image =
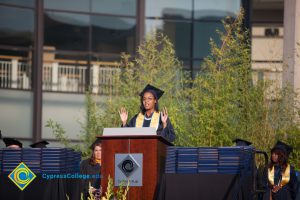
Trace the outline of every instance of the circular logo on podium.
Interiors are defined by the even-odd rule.
[[[126,177],[130,177],[139,167],[137,163],[132,156],[129,155],[123,159],[118,165],[119,168],[123,173]]]

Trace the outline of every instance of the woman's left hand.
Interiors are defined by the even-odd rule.
[[[168,116],[167,109],[168,108],[164,107],[161,113],[161,120],[163,124],[163,128],[166,128],[167,126],[167,122]]]

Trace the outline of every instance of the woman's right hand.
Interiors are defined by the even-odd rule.
[[[123,126],[126,126],[128,117],[128,113],[126,109],[124,108],[126,107],[121,107],[119,111],[119,113],[122,123]]]
[[[275,193],[277,193],[282,187],[278,185],[274,185],[272,188],[272,192]]]

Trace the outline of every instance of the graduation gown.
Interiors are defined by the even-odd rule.
[[[168,117],[167,121],[167,125],[166,128],[163,128],[163,124],[161,120],[161,116],[159,111],[158,127],[156,125],[157,135],[160,135],[168,140],[168,141],[173,142],[175,139],[175,134],[174,129]],[[154,119],[153,115],[154,113],[148,118],[144,118],[144,114],[143,116],[142,113],[139,113],[134,116],[125,127],[139,127],[137,124],[137,119],[139,122],[139,118],[142,116],[143,118],[142,127],[150,127],[151,125],[151,121],[152,123]]]
[[[80,165],[80,170],[81,174],[98,175],[97,179],[92,177],[88,179],[82,179],[82,192],[85,199],[89,196],[89,183],[92,184],[90,185],[96,189],[99,189],[100,187],[100,176],[101,168],[100,164],[92,165],[89,163],[90,159],[91,158],[84,160],[83,160]]]
[[[294,168],[294,167],[289,165],[287,168],[289,167],[290,169],[289,168],[290,173],[289,174],[288,182],[284,185],[282,187],[279,191],[275,193],[271,192],[271,191],[273,184],[278,184],[279,180],[282,180],[283,182],[283,178],[280,178],[283,176],[279,166],[274,166],[274,169],[272,173],[271,170],[268,170],[268,187],[269,189],[266,194],[264,199],[267,200],[271,199],[270,198],[270,195],[272,195],[272,200],[295,200],[296,198],[298,188],[298,184],[296,174]],[[270,180],[271,178],[273,183],[270,182]],[[274,178],[271,177],[273,177],[274,175]]]

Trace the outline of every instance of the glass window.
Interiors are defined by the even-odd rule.
[[[227,16],[231,16],[233,17],[237,15],[241,6],[241,0],[225,0],[227,1],[221,0],[209,0],[211,1],[203,0],[195,0],[194,7],[194,18],[197,19],[218,19],[216,20],[222,19]]]
[[[173,18],[185,18],[190,19],[192,16],[192,0],[184,0],[186,1],[180,0],[146,0],[146,17],[152,17]]]
[[[17,137],[32,138],[32,122],[33,116],[32,118],[33,102],[33,96],[32,92],[28,91],[8,90],[0,89],[0,118],[1,130],[4,137]]]
[[[92,16],[92,47],[93,51],[97,52],[110,53],[121,53],[119,52],[134,53],[135,51],[136,29],[136,20],[131,18],[112,17],[102,16]]]
[[[33,46],[34,23],[34,13],[32,10],[16,8],[4,7],[0,6],[0,44],[3,45],[24,46],[25,47]]]
[[[224,30],[223,24],[220,22],[197,22],[195,23],[194,24],[194,35],[193,33],[194,39],[193,54],[194,58],[203,58],[207,56],[210,52],[210,47],[209,43],[211,38],[217,42],[218,45],[220,43],[219,36],[216,32],[217,29],[222,30],[220,31]]]
[[[105,13],[117,15],[122,15],[135,16],[136,14],[136,0],[119,0],[115,1],[109,0],[92,0],[92,4],[91,9],[92,7],[92,12],[99,13]]]
[[[76,14],[65,13],[57,12],[46,12],[44,17],[45,23],[44,38],[44,42],[45,46],[49,46],[55,49],[64,50],[72,50],[87,51],[88,47],[90,18],[88,15]]]
[[[16,51],[4,49],[0,49],[0,88],[17,89],[27,90],[31,89],[31,71],[32,73],[31,64],[32,52],[26,51]]]
[[[61,10],[76,11],[89,12],[90,8],[89,10],[90,5],[89,1],[85,0],[44,0],[44,8],[47,9],[54,9]]]
[[[10,4],[15,5],[26,6],[30,7],[34,7],[35,1],[36,0],[0,0],[0,3]]]
[[[202,67],[201,65],[203,64],[203,60],[193,60],[193,70],[199,72],[197,71],[201,71]]]
[[[13,59],[14,56],[18,58],[15,59],[21,60],[19,59],[24,60],[30,62],[31,62],[32,54],[32,52],[30,51],[25,51],[27,50],[22,51],[17,49],[14,49],[14,47],[7,47],[9,48],[4,49],[6,48],[0,48],[0,58],[1,58],[0,60],[7,56],[10,57],[10,55]]]
[[[61,124],[66,132],[67,136],[71,139],[77,139],[80,134],[81,126],[80,122],[85,123],[85,117],[86,113],[85,108],[85,94],[72,94],[54,93],[44,92],[43,95],[42,121],[42,138],[55,138],[55,137],[51,129],[46,127],[45,126],[48,120],[50,119]]]
[[[75,54],[68,52],[68,54],[64,54],[56,51],[51,51],[48,46],[48,51],[44,51],[44,57],[43,55],[44,60],[43,69],[43,91],[52,91],[57,92],[55,91],[78,93],[84,93],[87,84],[86,78],[88,66],[88,54]]]
[[[193,69],[192,76],[195,78],[198,74],[203,73],[202,68],[203,60],[194,60],[193,63]]]
[[[160,20],[146,20],[146,34],[149,34],[154,31],[162,32],[169,37],[169,38],[174,45],[177,56],[181,58],[190,58],[190,46],[191,42],[190,37],[191,27],[191,23],[174,21]]]
[[[59,62],[66,63],[71,63],[73,62],[78,64],[82,63],[86,64],[88,59],[89,59],[88,52],[80,53],[82,52],[78,53],[63,52],[51,51],[54,50],[50,47],[44,47],[44,50],[46,50],[44,53],[44,61],[45,59],[45,54],[48,54],[50,58],[54,58],[54,60],[59,60]]]
[[[186,70],[190,71],[191,69],[191,60],[186,60],[180,59],[180,61],[182,64],[184,70]]]
[[[109,55],[105,54],[99,55],[93,54],[91,61],[91,76],[90,74],[91,80],[91,89],[92,93],[100,95],[115,95],[118,93],[116,85],[117,80],[115,75],[120,72],[121,69],[119,68],[120,54],[111,54]],[[130,54],[133,56],[135,55]]]

